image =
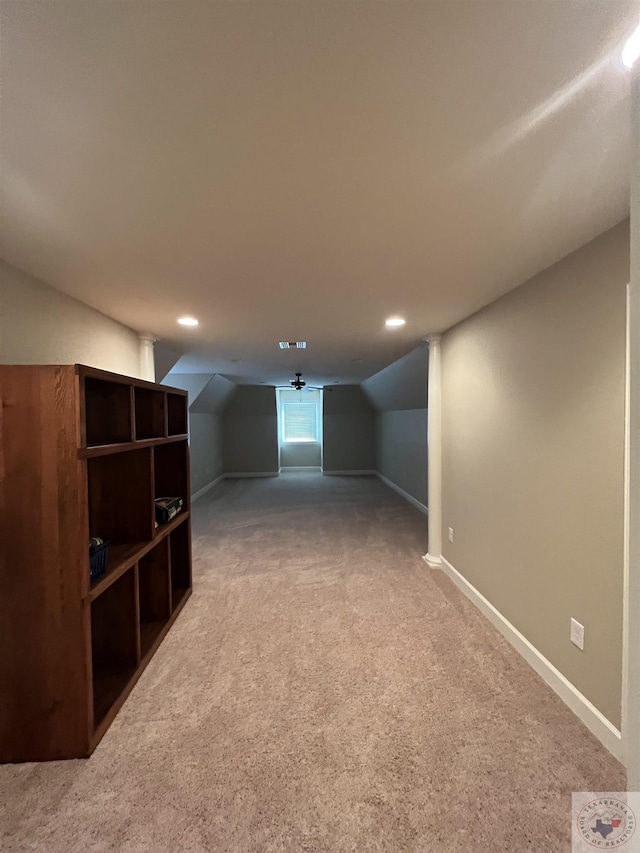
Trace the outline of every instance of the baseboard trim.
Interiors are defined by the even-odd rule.
[[[377,471],[373,470],[364,469],[362,470],[329,470],[323,469],[322,472],[324,475],[335,476],[376,476]]]
[[[376,471],[376,476],[383,482],[422,513],[426,515],[428,514],[428,507],[422,503],[392,481],[378,471]]]
[[[618,760],[624,763],[625,759],[624,742],[620,731],[523,635],[446,559],[441,557],[442,569],[456,585],[478,608],[598,739]]]
[[[191,501],[193,502],[197,500],[210,490],[213,488],[225,478],[225,474],[222,474],[213,480],[203,487],[196,492],[191,495]]]
[[[423,561],[428,564],[431,568],[438,569],[442,569],[442,558],[437,556],[432,555],[428,553],[422,556]]]
[[[271,478],[279,476],[279,472],[228,472],[223,475],[225,479],[250,478]]]
[[[284,466],[280,468],[280,472],[304,471],[313,472],[321,472],[321,466],[317,466]]]

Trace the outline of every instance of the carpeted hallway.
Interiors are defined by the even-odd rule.
[[[387,851],[505,853],[569,851],[571,790],[626,790],[624,770],[442,573],[431,571],[419,557],[426,549],[426,519],[377,479],[292,473],[276,479],[225,481],[194,504],[194,594],[91,760],[0,767],[0,849],[56,853],[221,851]]]

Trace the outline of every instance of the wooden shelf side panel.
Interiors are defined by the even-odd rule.
[[[81,601],[88,584],[88,531],[83,462],[77,459],[79,432],[78,409],[78,382],[73,367],[0,366],[1,412],[0,475],[0,600],[2,604],[2,641],[0,645],[0,682],[3,696],[0,705],[0,761],[6,762],[80,757],[87,754],[89,742],[89,667],[86,651],[88,620]]]

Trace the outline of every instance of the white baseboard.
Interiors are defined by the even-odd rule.
[[[334,476],[375,476],[377,471],[371,470],[329,470],[323,469],[322,473],[325,475]]]
[[[279,472],[228,472],[223,475],[225,479],[250,478],[277,477],[279,476]]]
[[[225,478],[224,473],[213,480],[193,494],[191,496],[191,501],[193,502],[197,500],[214,487]]]
[[[616,758],[624,764],[625,750],[621,732],[547,659],[471,584],[442,556],[442,569],[458,587],[478,608],[587,727]]]
[[[383,475],[379,471],[375,471],[378,478],[402,497],[410,503],[421,512],[426,515],[428,514],[428,507],[422,503],[392,481]]]
[[[280,472],[293,472],[298,471],[317,472],[321,472],[321,468],[318,464],[318,466],[284,466],[280,468]]]

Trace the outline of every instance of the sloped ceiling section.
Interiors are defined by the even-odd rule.
[[[181,354],[165,344],[161,342],[156,342],[154,349],[154,360],[155,366],[156,382],[160,383],[164,383],[165,379],[171,370],[174,368],[181,357]]]
[[[170,371],[164,379],[164,384],[188,391],[189,411],[198,414],[214,414],[222,412],[236,387],[233,382],[218,374],[201,373],[187,374]]]
[[[363,382],[361,386],[368,399],[378,411],[395,411],[427,408],[428,398],[428,345],[424,343]]]
[[[198,397],[208,383],[212,378],[214,374],[206,373],[202,373],[184,374],[170,371],[165,377],[163,383],[168,386],[182,389],[188,391],[188,401],[190,410]]]
[[[228,402],[236,387],[234,383],[221,375],[215,374],[208,382],[190,407],[191,412],[200,414],[211,413],[220,413],[225,409]]]

